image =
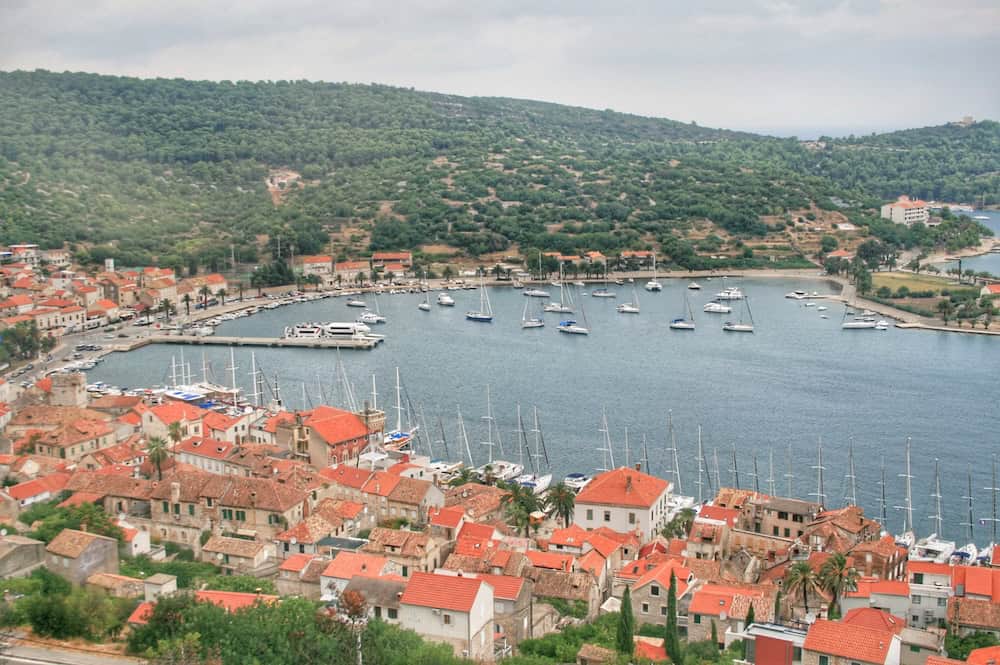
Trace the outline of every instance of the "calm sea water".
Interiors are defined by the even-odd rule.
[[[464,311],[478,306],[479,291],[453,292],[458,306],[418,311],[419,295],[383,296],[379,305],[390,322],[378,329],[389,338],[377,350],[342,352],[347,373],[359,396],[370,394],[372,374],[376,374],[380,406],[391,405],[397,366],[410,401],[422,408],[436,439],[437,418],[443,419],[453,458],[458,458],[456,409],[461,406],[476,460],[486,462],[484,416],[488,384],[509,458],[516,428],[515,407],[520,402],[527,424],[531,406],[537,405],[549,456],[557,477],[573,471],[590,472],[601,465],[599,425],[603,408],[607,411],[617,465],[625,462],[625,430],[628,426],[632,463],[642,456],[643,436],[652,472],[667,473],[667,414],[673,412],[684,493],[695,495],[697,426],[701,424],[707,457],[718,451],[723,484],[732,484],[732,450],[735,446],[741,486],[753,487],[753,460],[756,455],[761,490],[765,490],[772,451],[777,492],[785,493],[788,446],[794,467],[793,494],[803,497],[817,491],[816,451],[819,440],[823,442],[827,506],[840,506],[845,496],[848,442],[854,440],[858,496],[869,515],[879,517],[879,462],[885,459],[890,529],[901,529],[902,513],[890,507],[903,503],[903,450],[907,437],[912,437],[914,520],[920,532],[928,532],[935,459],[939,459],[947,536],[964,540],[966,472],[972,468],[977,519],[989,516],[990,454],[1000,451],[1000,338],[915,331],[841,331],[842,305],[830,303],[827,320],[814,308],[782,296],[792,289],[830,291],[834,286],[820,280],[750,279],[740,283],[751,298],[756,334],[723,333],[723,315],[702,314],[701,308],[724,283],[717,277],[698,293],[685,290],[687,279],[665,280],[665,291],[654,295],[640,290],[641,315],[616,314],[614,305],[632,295],[628,287],[616,287],[617,300],[582,297],[592,334],[588,337],[559,334],[555,328],[559,315],[546,314],[546,328],[522,330],[519,323],[526,298],[513,289],[490,289],[496,320],[491,325],[465,321]],[[335,350],[257,349],[257,360],[271,381],[277,374],[287,406],[301,407],[304,384],[308,403],[335,399]],[[279,336],[285,325],[300,321],[348,321],[358,314],[337,298],[271,310],[219,326],[219,335]],[[160,345],[109,357],[91,373],[93,378],[125,387],[166,382],[172,356],[179,356],[182,347]],[[690,293],[698,327],[695,332],[669,331],[668,321],[681,312],[684,295]],[[204,352],[218,379],[228,383],[229,349],[209,347]],[[250,349],[237,349],[238,381],[249,387]],[[200,375],[201,351],[186,346],[186,358]],[[987,527],[977,526],[976,541],[990,541]]]

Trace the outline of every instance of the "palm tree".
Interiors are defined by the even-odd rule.
[[[166,446],[166,442],[160,437],[151,437],[147,443],[147,456],[150,461],[155,467],[157,471],[158,480],[162,480],[162,464],[167,459],[169,454]]]
[[[575,503],[575,494],[564,482],[559,482],[550,488],[545,501],[546,509],[554,511],[557,516],[563,521],[565,527],[569,527],[572,519]]]
[[[954,307],[949,298],[941,301],[937,305],[937,309],[941,314],[942,319],[945,325],[947,325],[950,317],[954,311]]]
[[[185,306],[186,310],[186,317],[190,317],[190,306],[192,299],[190,293],[185,293],[182,298],[182,301]]]
[[[836,610],[839,617],[839,601],[842,593],[856,590],[859,577],[859,573],[854,567],[848,566],[847,560],[844,554],[838,552],[833,554],[823,563],[818,576],[819,584],[832,595],[831,608]]]
[[[359,271],[356,275],[355,277],[355,281],[359,286],[363,284],[365,280],[365,274],[363,271]]]
[[[226,289],[222,288],[224,289],[219,289],[216,293],[216,295],[220,298],[221,302],[221,305],[224,306],[225,304],[225,297],[228,295]]]
[[[503,497],[501,503],[505,505],[508,522],[519,529],[523,529],[524,536],[528,537],[531,519],[530,515],[540,509],[539,500],[532,489],[516,483],[510,483],[503,486],[509,493]]]
[[[442,274],[442,278],[446,281],[450,281],[454,275],[454,269],[449,265],[443,269]]]
[[[818,577],[807,561],[798,561],[792,565],[785,577],[784,587],[788,594],[790,595],[797,591],[801,591],[805,613],[808,614],[808,595],[810,591],[815,591],[819,589],[819,582]]]
[[[175,446],[182,440],[182,433],[180,423],[176,421],[171,423],[168,427],[168,436]]]
[[[199,290],[198,293],[202,298],[202,309],[207,309],[207,303],[208,297],[211,295],[211,291],[207,285],[203,285]]]
[[[250,282],[250,286],[257,289],[257,298],[261,297],[262,292],[262,288],[264,285],[264,281],[263,276],[259,273],[256,272],[251,275]]]
[[[165,316],[166,321],[169,322],[171,312],[174,308],[170,300],[165,298],[159,303],[159,310],[163,312]]]
[[[669,538],[682,538],[686,537],[692,527],[695,515],[695,511],[690,508],[685,508],[678,513],[663,529],[663,534]]]

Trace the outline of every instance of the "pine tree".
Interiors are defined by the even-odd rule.
[[[679,665],[683,663],[683,658],[677,624],[676,578],[672,570],[671,575],[668,596],[667,613],[664,645],[666,652],[672,663]]]
[[[745,626],[751,625],[755,620],[755,610],[752,601],[749,605],[745,620]]]
[[[774,610],[774,622],[779,625],[781,624],[781,604],[782,594],[779,589],[776,596]]]
[[[633,637],[635,628],[630,596],[630,590],[626,586],[621,602],[621,608],[617,630],[616,639],[617,650],[623,654],[631,655],[634,650],[634,646]]]

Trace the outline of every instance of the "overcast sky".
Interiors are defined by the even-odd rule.
[[[44,69],[220,80],[299,79],[384,83],[458,94],[520,97],[673,118],[713,126],[811,135],[939,124],[966,115],[1000,119],[1000,2],[993,0],[659,0],[628,2],[516,0],[386,0],[92,1],[0,0],[0,69]]]

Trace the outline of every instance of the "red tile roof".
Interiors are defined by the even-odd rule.
[[[665,647],[662,644],[656,645],[646,641],[640,636],[636,636],[635,641],[635,646],[634,655],[639,658],[650,660],[654,662],[659,662],[668,660]]]
[[[912,573],[920,573],[934,575],[946,576],[950,577],[952,573],[952,567],[947,564],[924,561],[911,561],[907,561],[906,571],[908,576]]]
[[[676,560],[671,559],[645,572],[633,585],[633,589],[639,589],[654,582],[665,590],[669,588],[672,572],[676,579],[677,591],[677,597],[684,595],[688,588],[688,580],[691,575],[691,571]]]
[[[837,656],[867,663],[885,663],[893,637],[893,632],[819,619],[809,629],[803,647],[804,649],[822,654]]]
[[[279,567],[279,570],[294,572],[300,572],[318,555],[306,553],[299,553],[286,558]]]
[[[400,600],[401,604],[405,604],[467,613],[471,611],[477,597],[484,583],[481,579],[417,572],[412,576]]]
[[[573,570],[573,566],[575,559],[572,555],[553,552],[543,552],[535,550],[530,550],[524,553],[533,566],[540,568],[546,568],[568,572]]]
[[[878,630],[891,632],[899,635],[906,626],[906,620],[879,609],[862,607],[850,610],[842,619],[843,623],[865,627]]]
[[[319,406],[312,410],[303,414],[305,425],[309,427],[328,444],[332,445],[347,442],[366,437],[369,432],[363,421],[357,414],[327,406]]]
[[[16,500],[21,501],[41,495],[47,492],[54,495],[63,490],[69,482],[70,475],[66,473],[53,473],[46,476],[17,484],[7,488],[7,494]]]
[[[734,526],[737,519],[739,517],[740,511],[736,509],[710,505],[703,505],[698,514],[698,517],[725,522],[731,527]]]
[[[464,511],[456,507],[448,507],[438,509],[432,508],[429,512],[429,520],[431,525],[446,528],[457,528],[464,518]]]
[[[490,584],[493,588],[495,598],[503,600],[516,600],[521,593],[524,586],[525,578],[516,576],[487,574],[481,573],[474,576]]]
[[[375,555],[341,551],[323,571],[322,576],[350,580],[355,576],[372,577],[379,577],[389,561],[384,557]]]
[[[599,474],[576,496],[576,504],[594,504],[620,506],[630,506],[648,508],[652,506],[669,487],[669,482],[630,468],[623,467]]]
[[[997,665],[1000,661],[1000,646],[993,646],[975,649],[970,652],[965,662],[969,665]]]
[[[203,602],[209,602],[223,608],[229,612],[233,612],[253,605],[258,602],[267,604],[279,601],[279,597],[274,595],[223,591],[204,590],[195,592],[195,600]]]
[[[861,578],[857,584],[857,590],[845,594],[846,597],[858,597],[867,598],[874,594],[909,597],[910,593],[910,586],[906,581],[888,580],[880,580],[873,578]]]
[[[605,568],[607,559],[597,551],[592,549],[578,559],[578,569],[582,571],[590,573],[596,576],[600,576]]]
[[[206,413],[206,411],[197,407],[181,402],[175,401],[171,401],[160,405],[150,407],[149,411],[159,420],[166,425],[176,422],[185,421],[199,421]]]
[[[134,625],[146,625],[153,612],[155,603],[150,601],[146,601],[139,604],[128,618],[126,623]]]
[[[561,545],[565,547],[582,548],[590,533],[575,523],[568,527],[554,530],[549,540],[549,545]]]
[[[964,585],[964,591],[966,596],[981,596],[989,598],[995,603],[1000,603],[1000,569],[991,567],[973,566],[954,566],[952,573],[952,587],[957,589],[959,585]]]
[[[494,538],[496,530],[493,526],[466,521],[462,526],[458,534],[457,538],[472,538],[486,540],[490,540]]]

